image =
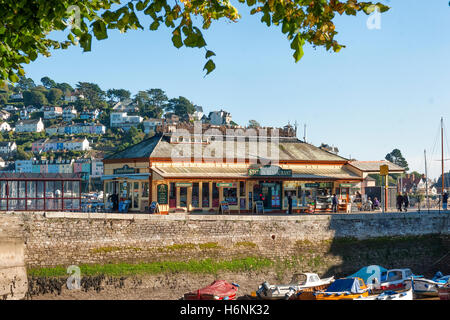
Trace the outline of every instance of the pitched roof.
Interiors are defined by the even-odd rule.
[[[373,172],[375,173],[380,171],[380,166],[383,165],[388,165],[389,169],[389,171],[398,172],[403,172],[406,170],[405,169],[393,163],[386,160],[383,160],[379,161],[351,161],[349,164],[354,167],[362,171],[367,172]]]
[[[319,148],[310,144],[305,143],[295,138],[280,138],[278,142],[271,145],[268,141],[264,155],[259,149],[259,155],[257,148],[265,144],[259,144],[255,138],[246,137],[243,141],[239,140],[234,145],[234,155],[242,155],[238,158],[255,159],[257,158],[267,160],[292,161],[333,161],[346,162],[347,159]],[[211,156],[211,150],[223,150],[223,157],[227,156],[226,150],[228,141],[225,137],[223,140],[213,140],[206,144],[198,144],[192,143],[182,144],[170,143],[169,136],[158,134],[151,138],[143,141],[122,151],[111,155],[105,158],[106,159],[149,158],[172,158],[174,154],[179,154],[179,150],[184,150],[194,156],[200,149],[204,158],[214,158],[214,155]]]

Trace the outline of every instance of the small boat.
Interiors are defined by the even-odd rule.
[[[229,283],[223,280],[216,280],[209,285],[203,288],[199,289],[195,291],[184,294],[184,300],[236,300],[237,296],[236,295],[239,285],[234,283]]]
[[[370,295],[366,297],[359,297],[353,300],[413,300],[413,291],[411,287],[407,290],[399,291],[384,291],[381,293],[377,295]]]
[[[415,294],[426,296],[438,296],[438,289],[447,283],[450,279],[450,275],[444,276],[441,272],[437,272],[433,278],[429,279],[421,278],[413,280],[413,290]],[[410,288],[412,279],[405,279],[405,288]]]
[[[386,273],[388,270],[380,266],[376,265],[371,265],[362,268],[348,277],[348,278],[352,278],[357,277],[363,279],[365,284],[367,285],[370,290],[379,288],[380,283],[385,282],[386,280]]]
[[[369,296],[369,289],[361,278],[355,277],[353,278],[344,278],[335,280],[325,291],[321,291],[310,293],[297,292],[297,296],[299,300],[353,300],[360,297],[365,297]]]
[[[424,277],[423,276],[415,275],[412,272],[409,268],[404,268],[402,269],[391,269],[386,272],[386,275],[381,275],[385,280],[378,285],[374,285],[373,289],[375,292],[380,291],[391,291],[402,290],[406,289],[405,285],[405,281],[413,276],[414,280]]]
[[[262,299],[288,299],[294,294],[299,291],[308,292],[313,292],[319,290],[323,290],[327,287],[334,281],[334,277],[320,279],[318,275],[314,273],[298,273],[294,274],[289,284],[281,285],[271,285],[266,282],[261,284],[256,292],[252,293],[252,296],[256,296]]]

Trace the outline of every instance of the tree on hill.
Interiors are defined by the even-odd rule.
[[[51,88],[48,92],[46,96],[48,101],[51,105],[56,105],[59,100],[63,97],[63,91],[57,88]]]
[[[79,82],[76,86],[77,90],[81,93],[83,94],[84,98],[88,101],[89,101],[91,106],[96,107],[102,102],[106,94],[98,85],[94,83],[84,82]]]
[[[57,83],[55,87],[61,90],[65,94],[63,95],[67,95],[74,91],[73,87],[67,83]]]
[[[23,91],[27,90],[31,90],[33,88],[37,86],[31,78],[27,78],[24,76],[22,76],[18,78],[18,83],[17,81],[16,87]]]
[[[46,76],[46,77],[41,78],[41,81],[42,85],[48,89],[55,88],[57,84],[56,83],[55,81]]]
[[[139,91],[134,98],[137,105],[139,109],[140,114],[145,117],[152,118],[161,118],[164,109],[168,101],[168,98],[165,93],[162,89],[157,89],[153,88],[145,91]]]
[[[49,103],[48,102],[46,96],[42,92],[34,90],[30,90],[32,91],[25,91],[23,92],[24,102],[25,105],[42,106],[43,106]]]
[[[385,158],[387,160],[405,169],[405,171],[408,171],[409,170],[407,161],[406,160],[399,149],[394,149],[392,152],[387,154]]]
[[[255,120],[249,120],[249,122],[248,127],[251,128],[259,128],[261,127],[259,123],[260,122],[258,122]]]
[[[127,90],[123,89],[109,89],[108,91],[107,89],[106,96],[111,100],[117,102],[119,101],[123,101],[130,98],[131,94],[131,92]]]
[[[192,115],[195,111],[195,106],[186,98],[181,96],[178,98],[174,98],[169,100],[167,105],[165,106],[165,110],[168,111],[172,112],[179,116],[179,117],[183,119],[187,119],[189,115]]]
[[[2,57],[0,64],[0,80],[19,81],[19,77],[24,75],[23,65],[36,60],[39,55],[50,56],[51,49],[65,49],[72,45],[80,45],[84,51],[91,51],[92,39],[102,40],[108,38],[108,30],[114,29],[124,32],[129,30],[142,29],[158,30],[162,26],[172,29],[172,42],[175,47],[206,48],[206,42],[200,29],[207,30],[213,21],[220,20],[235,22],[242,18],[230,0],[184,0],[181,4],[176,1],[160,0],[109,0],[99,1],[77,0],[57,0],[33,1],[9,1],[0,2],[0,50]],[[286,35],[294,52],[293,56],[296,62],[303,56],[303,46],[307,42],[316,47],[321,47],[338,52],[344,46],[335,39],[337,32],[333,20],[337,14],[355,15],[360,12],[370,14],[375,11],[384,12],[390,8],[380,3],[362,2],[355,0],[342,1],[338,0],[302,1],[240,0],[242,6],[249,7],[251,15],[261,16],[261,22],[269,26],[279,26],[280,31]],[[208,49],[205,55],[206,62],[204,68],[208,74],[216,67],[211,57],[216,54]],[[60,34],[51,31],[62,31],[68,40],[58,41],[53,39],[53,34]],[[148,19],[146,28],[141,23],[142,19]]]

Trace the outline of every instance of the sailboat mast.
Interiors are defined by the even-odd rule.
[[[429,211],[428,191],[428,180],[427,167],[426,150],[424,150],[425,164],[425,174],[426,190],[426,200],[427,208]]]
[[[443,196],[445,187],[444,170],[444,144],[443,140],[444,136],[443,127],[443,117],[441,117],[441,146],[442,158],[441,162],[442,170],[442,189],[441,193]]]

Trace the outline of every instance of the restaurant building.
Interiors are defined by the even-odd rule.
[[[157,202],[161,213],[176,212],[218,212],[222,202],[226,202],[231,213],[248,213],[254,211],[256,202],[264,207],[264,212],[286,212],[288,205],[288,195],[292,195],[294,212],[317,210],[331,211],[331,194],[336,193],[343,204],[347,203],[350,199],[352,187],[362,181],[362,177],[349,169],[349,160],[299,140],[289,128],[265,130],[261,135],[261,130],[252,130],[245,129],[226,131],[222,127],[218,128],[201,129],[197,133],[191,129],[167,128],[153,137],[133,146],[104,158],[104,194],[106,202],[111,194],[118,194],[120,201],[129,200],[131,212],[147,212],[152,202]]]

